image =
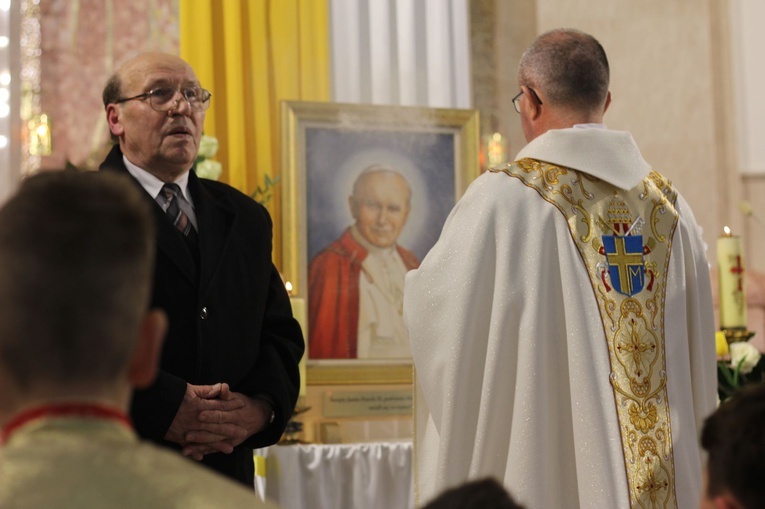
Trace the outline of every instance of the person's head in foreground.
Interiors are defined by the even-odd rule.
[[[702,496],[701,509],[752,509],[765,507],[765,383],[745,388],[728,400],[722,403],[716,411],[705,420],[701,436],[701,445],[708,454],[707,465],[704,473],[705,481]]]
[[[522,505],[517,504],[503,486],[493,478],[485,478],[466,482],[463,484],[445,491],[427,504],[423,509],[470,509],[474,508],[489,509],[524,509]]]
[[[150,282],[154,253],[153,221],[147,204],[139,189],[123,176],[102,172],[55,171],[36,175],[23,182],[18,191],[0,210],[0,376],[0,422],[25,408],[59,402],[94,402],[126,409],[132,388],[149,386],[156,374],[157,358],[165,328],[164,313],[148,311]]]

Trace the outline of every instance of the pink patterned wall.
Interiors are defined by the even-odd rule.
[[[52,124],[53,154],[42,159],[41,168],[62,168],[67,160],[80,168],[96,168],[109,148],[109,135],[101,99],[102,88],[113,71],[129,58],[146,51],[163,51],[178,54],[178,0],[41,0],[41,103],[43,112],[48,114]]]

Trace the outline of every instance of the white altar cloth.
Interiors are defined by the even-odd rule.
[[[412,441],[345,444],[320,444],[275,446],[255,451],[256,455],[264,456],[266,467],[265,483],[256,483],[256,488],[268,499],[285,508],[296,509],[385,509],[393,508],[414,509],[412,473]]]

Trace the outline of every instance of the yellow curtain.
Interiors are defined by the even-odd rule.
[[[180,54],[194,68],[200,83],[212,92],[212,101],[205,123],[205,134],[218,137],[220,148],[215,158],[224,165],[221,180],[250,195],[280,175],[280,139],[279,104],[282,100],[326,101],[330,99],[329,76],[328,0],[179,0]],[[272,196],[266,204],[274,220],[274,260],[281,267],[281,184],[277,182]]]

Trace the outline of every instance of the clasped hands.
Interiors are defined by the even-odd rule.
[[[231,391],[227,383],[219,383],[214,385],[187,385],[186,393],[177,413],[166,434],[164,439],[180,444],[183,448],[182,453],[199,461],[207,454],[218,452],[229,454],[248,437],[262,430],[268,425],[271,412],[270,404],[264,400],[252,398],[243,394]]]

